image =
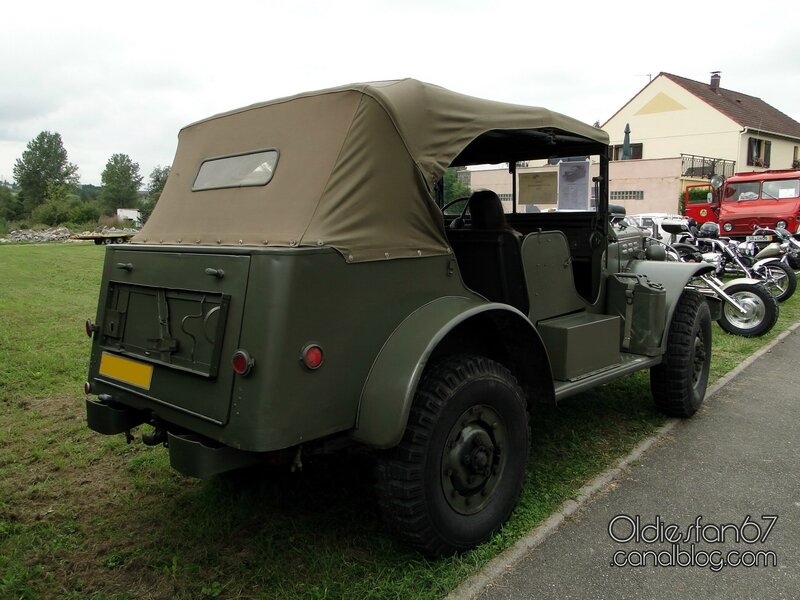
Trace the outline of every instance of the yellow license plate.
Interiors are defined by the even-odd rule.
[[[146,390],[150,389],[153,371],[152,365],[133,360],[109,353],[103,352],[101,358],[99,372],[102,375]]]

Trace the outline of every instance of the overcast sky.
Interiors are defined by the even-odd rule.
[[[13,165],[31,139],[44,130],[61,133],[70,161],[78,165],[82,183],[100,184],[100,174],[112,153],[129,154],[146,178],[155,165],[171,165],[181,126],[218,112],[290,94],[355,82],[412,77],[468,94],[496,100],[541,106],[590,122],[604,122],[661,71],[707,82],[712,70],[722,71],[722,87],[759,97],[800,122],[800,34],[797,2],[763,0],[759,2],[679,0],[664,3],[599,1],[523,2],[457,0],[351,1],[282,0],[150,1],[122,2],[10,0],[0,7],[0,179],[13,180]]]

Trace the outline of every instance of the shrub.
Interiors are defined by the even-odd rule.
[[[62,222],[69,220],[69,204],[64,200],[54,200],[50,201],[46,201],[32,210],[31,217],[34,222],[54,226]]]
[[[91,222],[96,224],[100,215],[100,211],[96,205],[91,203],[77,201],[70,209],[68,215],[70,221],[77,223],[84,223]]]
[[[96,222],[101,213],[95,204],[85,202],[74,196],[65,198],[51,199],[36,207],[32,212],[31,217],[34,222],[41,223],[50,226],[55,226],[69,222],[77,223]]]

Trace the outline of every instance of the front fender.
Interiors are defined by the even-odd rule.
[[[714,266],[707,263],[690,263],[666,261],[653,261],[635,260],[629,266],[628,271],[637,274],[647,275],[650,281],[662,284],[666,291],[666,313],[665,332],[668,331],[678,300],[683,292],[686,285],[694,278],[704,274],[714,272]],[[668,335],[664,334],[661,344],[662,349],[666,349]]]
[[[512,313],[527,322],[527,318],[517,310],[505,304],[489,303],[478,298],[456,297],[443,297],[422,306],[406,318],[395,330],[381,349],[371,368],[361,394],[356,427],[352,435],[353,440],[378,448],[388,448],[396,445],[402,438],[418,383],[431,356],[439,344],[455,327],[476,315],[490,311],[500,311]]]
[[[722,288],[724,292],[730,287],[734,285],[741,284],[758,285],[763,283],[761,280],[743,277],[742,278],[738,278],[725,282]]]

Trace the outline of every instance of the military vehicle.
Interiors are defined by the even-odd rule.
[[[638,229],[616,235],[608,220],[608,138],[602,130],[548,110],[479,99],[411,79],[348,86],[297,95],[220,114],[182,128],[168,181],[152,216],[128,246],[107,246],[97,316],[85,324],[92,346],[86,394],[88,427],[103,434],[120,434],[147,423],[144,443],[166,445],[174,469],[201,478],[263,462],[300,466],[304,457],[357,445],[375,455],[379,503],[389,528],[424,554],[441,557],[471,548],[493,535],[509,517],[522,487],[530,443],[529,408],[536,402],[553,403],[637,371],[649,368],[656,407],[671,415],[691,416],[705,397],[711,353],[710,307],[685,284],[709,266],[661,261]],[[507,163],[512,174],[520,161],[557,161],[558,157],[581,157],[597,172],[590,177],[570,163],[562,182],[540,186],[543,204],[555,194],[573,208],[538,212],[520,211],[517,177],[505,205],[493,191],[475,191],[456,215],[443,210],[442,181],[447,167]]]

